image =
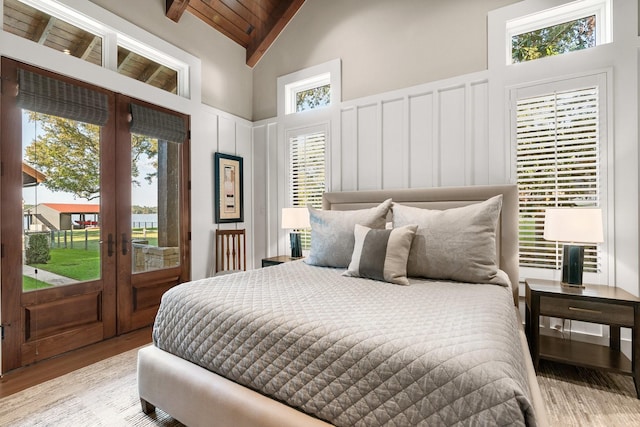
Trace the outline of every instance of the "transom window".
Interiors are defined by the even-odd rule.
[[[286,96],[286,114],[296,113],[325,107],[331,105],[331,94],[330,73],[324,73],[319,75],[293,83],[289,84],[285,86]]]
[[[3,30],[18,36],[97,65],[103,66],[103,37],[98,28],[92,27],[85,22],[82,26],[75,25],[55,13],[55,10],[39,9],[18,0],[3,0],[4,7]]]
[[[277,110],[279,118],[289,116],[288,120],[309,120],[310,116],[302,113],[316,111],[321,115],[320,111],[331,112],[331,107],[339,104],[341,100],[341,62],[338,58],[324,63],[320,64],[286,75],[277,78]],[[316,117],[317,121],[317,115],[310,114]]]
[[[611,27],[610,23],[611,11],[611,0],[581,0],[520,18],[507,22],[507,33],[509,50],[507,64],[529,61],[549,56],[559,55],[574,51],[591,48],[611,41]]]
[[[53,0],[3,0],[3,27],[4,31],[100,66],[111,68],[118,73],[180,96],[189,97],[188,65],[174,58],[120,33],[114,34],[114,30]],[[115,39],[117,43],[117,59],[108,57],[109,53],[104,42],[109,38]]]

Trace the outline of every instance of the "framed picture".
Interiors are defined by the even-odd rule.
[[[243,222],[243,161],[242,157],[216,152],[214,158],[214,171],[215,223],[224,223]]]

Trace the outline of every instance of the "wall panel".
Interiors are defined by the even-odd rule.
[[[489,184],[489,171],[507,169],[505,165],[490,161],[491,144],[488,137],[488,82],[485,72],[456,78],[342,103],[334,115],[326,120],[330,129],[328,153],[331,191],[349,191],[482,184]],[[287,165],[284,150],[287,132],[304,127],[305,123],[297,119],[288,118],[280,121],[276,119],[256,123],[253,130],[254,148],[254,201],[256,241],[255,252],[256,259],[287,253],[286,232],[279,227],[280,210],[286,203],[285,197]],[[501,182],[508,182],[508,177],[503,176]]]
[[[253,151],[252,155],[254,160],[253,163],[253,208],[254,216],[253,227],[254,231],[253,242],[253,246],[256,259],[261,259],[266,256],[268,248],[268,238],[267,234],[268,226],[268,206],[267,181],[264,177],[268,176],[268,152],[267,125],[253,127],[253,140],[252,147]]]
[[[434,163],[433,149],[434,143],[434,97],[433,93],[426,93],[408,97],[409,119],[408,125],[409,143],[409,187],[415,188],[428,187],[433,187]]]
[[[378,115],[379,104],[370,104],[357,107],[357,148],[358,155],[356,163],[359,190],[369,190],[381,188],[382,182],[382,154],[381,137],[380,133],[381,127],[380,119]]]
[[[489,129],[488,122],[489,118],[488,113],[488,83],[485,81],[470,85],[470,112],[471,122],[470,127],[471,151],[470,155],[471,163],[471,180],[470,184],[485,183],[489,183]]]
[[[366,98],[342,104],[340,131],[342,159],[342,190],[365,190],[385,188],[413,188],[437,186],[456,186],[476,184],[489,184],[489,171],[496,168],[504,170],[505,165],[491,164],[489,154],[492,148],[488,136],[488,80],[480,73]],[[506,175],[500,182],[508,182]]]
[[[382,188],[388,189],[399,188],[406,188],[408,184],[408,153],[407,144],[404,137],[405,132],[404,107],[405,103],[403,99],[398,99],[382,102],[382,150],[381,154],[382,158]]]
[[[357,132],[356,122],[357,124],[356,109],[352,108],[341,111],[341,122],[340,135],[341,143],[339,146],[341,154],[341,182],[339,187],[337,181],[331,190],[338,191],[353,191],[358,189],[357,160],[358,155]],[[333,138],[332,141],[334,141],[339,138]]]
[[[466,168],[467,146],[465,139],[466,129],[469,125],[466,120],[465,113],[465,103],[466,85],[461,87],[447,88],[439,91],[439,139],[438,144],[440,153],[439,158],[440,176],[438,186],[461,186],[466,184],[466,177],[469,172]]]

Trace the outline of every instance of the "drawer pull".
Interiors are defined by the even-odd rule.
[[[582,308],[574,307],[569,306],[568,309],[572,311],[574,311],[586,313],[598,314],[602,314],[602,312],[597,310],[586,309]]]

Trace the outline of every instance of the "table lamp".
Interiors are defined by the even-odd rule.
[[[308,210],[307,208],[293,207],[295,208],[282,208],[282,229],[291,229],[290,235],[291,257],[296,258],[302,257],[302,249],[300,232],[295,230],[310,228],[310,222]]]
[[[550,208],[545,210],[544,239],[553,241],[564,242],[562,268],[562,284],[571,286],[582,287],[584,257],[584,244],[593,244],[603,242],[603,229],[601,208]]]

